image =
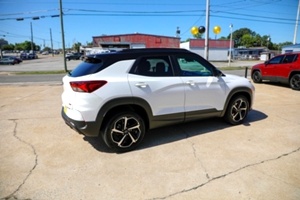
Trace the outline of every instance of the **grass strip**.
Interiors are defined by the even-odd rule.
[[[55,71],[28,71],[20,72],[16,72],[13,74],[20,75],[41,75],[56,74],[66,74],[68,73],[63,70],[57,70]]]

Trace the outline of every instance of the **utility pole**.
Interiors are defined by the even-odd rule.
[[[31,49],[32,53],[34,53],[33,46],[33,35],[32,22],[30,22],[31,32]]]
[[[50,27],[50,36],[51,44],[51,48],[52,58],[54,56],[53,49],[53,44],[52,35],[52,31]]]
[[[231,64],[231,60],[232,50],[232,32],[233,26],[231,23],[229,27],[230,27],[230,44],[229,53],[229,57],[228,66],[232,65]]]
[[[299,15],[300,9],[300,0],[299,0],[298,7],[298,9],[297,14],[295,27],[294,36],[293,44],[295,45],[296,43],[298,28]]]
[[[204,57],[207,61],[208,60],[209,46],[209,17],[210,9],[209,11],[210,7],[210,0],[206,0],[206,31],[205,42]]]
[[[64,32],[63,19],[62,4],[62,0],[59,0],[60,8],[60,16],[61,28],[62,44],[63,55],[64,65],[65,72],[68,72],[67,67],[65,55],[65,45]]]

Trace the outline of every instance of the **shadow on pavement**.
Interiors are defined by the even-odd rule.
[[[161,145],[181,140],[200,135],[205,134],[216,131],[232,127],[232,125],[228,124],[221,118],[209,118],[211,119],[202,120],[186,123],[170,126],[160,128],[151,130],[145,135],[144,139],[140,145],[135,151],[136,151]],[[84,137],[84,140],[88,142],[97,150],[102,152],[113,153],[105,144],[102,140],[101,136],[96,138]],[[248,115],[244,123],[238,126],[251,126],[251,123],[266,119],[268,116],[261,112],[256,110],[252,110]]]
[[[260,84],[263,84],[276,87],[277,86],[278,87],[290,89],[292,90],[288,84],[281,83],[277,82],[271,82],[265,81]]]

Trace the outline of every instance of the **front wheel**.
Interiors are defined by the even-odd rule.
[[[242,95],[238,95],[240,96],[233,97],[227,107],[227,109],[224,118],[227,122],[233,125],[236,125],[241,124],[246,117],[248,113],[249,109],[249,103],[248,99],[244,96]]]
[[[137,147],[142,140],[145,134],[145,127],[143,119],[139,115],[135,113],[130,111],[126,111],[115,115],[111,117],[106,126],[102,136],[104,141],[107,146],[117,152],[124,152],[129,151]]]
[[[290,82],[290,87],[294,90],[300,90],[300,74],[295,74],[291,77]]]
[[[262,81],[262,77],[260,71],[254,71],[252,75],[252,78],[253,82],[257,83],[261,83]]]

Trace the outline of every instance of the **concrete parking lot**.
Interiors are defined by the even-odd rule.
[[[292,90],[286,86],[282,85],[265,83],[256,85],[256,94],[254,108],[243,125],[231,126],[216,118],[152,130],[146,136],[143,142],[137,150],[122,154],[116,154],[107,149],[99,138],[88,138],[78,134],[66,126],[60,116],[62,86],[58,83],[32,83],[30,84],[8,84],[0,85],[0,199],[12,200],[17,199],[45,200],[54,199],[86,199],[90,200],[103,199],[228,199],[273,199],[296,200],[300,199],[300,122],[299,118],[300,102],[300,92]]]

